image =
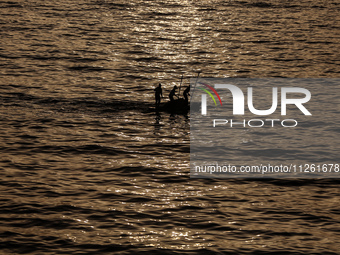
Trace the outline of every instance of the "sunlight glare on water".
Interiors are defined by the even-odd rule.
[[[125,254],[136,253],[159,254],[237,254],[247,253],[269,254],[274,252],[288,254],[337,254],[339,250],[339,189],[337,180],[193,180],[189,178],[190,115],[180,115],[154,111],[154,89],[158,83],[162,83],[165,103],[172,87],[179,84],[184,74],[182,88],[189,85],[189,78],[196,77],[199,70],[204,77],[248,77],[339,78],[339,4],[336,0],[271,1],[220,1],[134,0],[129,2],[105,0],[48,2],[39,0],[27,1],[0,1],[1,12],[0,67],[0,144],[2,155],[0,162],[1,190],[1,254],[97,254],[106,253]],[[264,136],[246,130],[239,134],[231,137],[231,145],[238,147],[251,146]],[[315,91],[323,101],[337,101],[339,96],[325,91]],[[329,149],[337,153],[336,137],[329,137]],[[331,110],[325,119],[336,123],[338,117]],[[299,147],[296,155],[303,155],[305,148]],[[274,137],[273,142],[280,144],[280,137]],[[311,143],[318,143],[320,138],[315,137]],[[340,133],[335,127],[332,134]]]

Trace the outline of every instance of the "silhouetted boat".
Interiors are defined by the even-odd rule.
[[[172,113],[179,114],[186,114],[190,110],[190,106],[186,103],[184,99],[181,98],[179,99],[174,100],[174,102],[169,102],[163,103],[158,107],[155,108],[156,111],[160,111]]]

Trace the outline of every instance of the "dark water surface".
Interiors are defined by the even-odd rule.
[[[189,175],[189,116],[153,112],[153,88],[161,81],[166,96],[172,86],[179,83],[182,73],[186,78],[196,76],[195,71],[202,70],[202,76],[229,77],[339,78],[340,67],[339,46],[339,0],[277,1],[223,1],[219,0],[201,1],[154,1],[138,0],[128,1],[51,1],[33,0],[29,1],[0,1],[0,147],[1,151],[0,168],[0,254],[7,254],[213,254],[338,254],[340,249],[339,180],[190,180]]]

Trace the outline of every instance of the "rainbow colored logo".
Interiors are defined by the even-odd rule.
[[[203,85],[212,91],[217,97],[219,101],[221,106],[222,106],[222,102],[220,97],[216,90],[211,86],[207,84],[203,83],[199,83]],[[215,104],[216,107],[217,105],[216,101],[214,97],[210,91],[206,89],[198,87],[198,89],[199,89],[207,93],[213,100]]]

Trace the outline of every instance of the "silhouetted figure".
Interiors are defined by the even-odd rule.
[[[174,98],[173,97],[177,95],[175,95],[177,88],[177,86],[174,86],[169,95],[170,102],[173,104],[174,102]]]
[[[161,101],[161,97],[163,97],[162,92],[161,84],[159,82],[159,86],[155,88],[155,101],[156,107],[159,107]]]
[[[190,86],[189,86],[184,90],[183,95],[183,96],[185,100],[186,105],[188,105],[189,101],[188,100],[188,94],[190,97],[190,92],[189,94],[190,90]]]

